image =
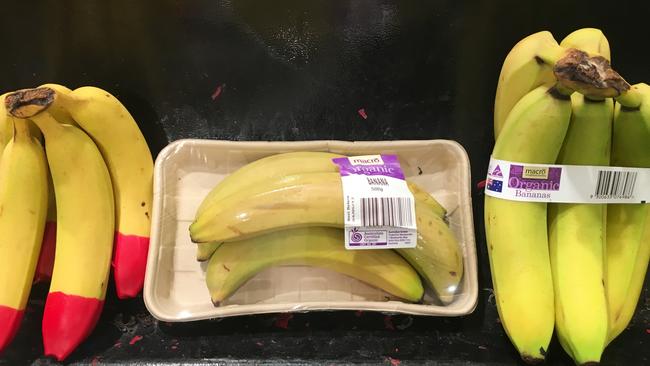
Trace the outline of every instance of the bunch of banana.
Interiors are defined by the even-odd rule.
[[[13,138],[4,150],[7,162],[0,162],[0,231],[4,239],[0,243],[0,282],[0,306],[3,310],[0,320],[0,351],[7,345],[17,328],[32,281],[51,281],[44,311],[42,329],[45,354],[63,360],[93,331],[103,308],[111,265],[113,259],[116,286],[119,297],[134,297],[142,287],[148,246],[149,218],[152,196],[152,158],[145,141],[136,123],[121,103],[106,91],[92,87],[84,87],[73,90],[54,84],[46,84],[37,88],[21,90],[3,95],[0,121],[2,133],[6,124],[11,124]],[[40,139],[44,139],[45,151],[40,147]],[[19,169],[13,160],[21,160]]]
[[[415,198],[418,233],[417,247],[412,249],[357,251],[345,250],[343,227],[343,193],[338,168],[331,160],[342,155],[319,152],[295,152],[274,155],[254,161],[231,174],[214,188],[203,201],[190,228],[190,236],[198,245],[197,260],[208,260],[207,283],[213,302],[217,305],[234,293],[246,281],[265,268],[282,265],[308,265],[334,270],[375,286],[395,296],[411,302],[421,301],[424,291],[420,276],[443,304],[451,302],[459,286],[463,273],[462,253],[458,242],[444,220],[446,211],[435,199],[411,182],[407,183]]]
[[[645,228],[650,216],[646,215],[647,204],[553,204],[512,201],[486,196],[484,210],[486,234],[493,283],[499,315],[508,336],[526,362],[535,363],[544,360],[554,329],[563,348],[579,364],[599,362],[606,345],[628,324],[638,300],[648,263],[650,228]],[[540,32],[524,38],[510,51],[503,65],[497,88],[494,113],[495,145],[492,154],[493,158],[528,163],[608,166],[650,167],[650,106],[650,91],[643,85],[629,86],[610,66],[609,42],[599,29],[585,28],[573,32],[558,44],[549,32]]]

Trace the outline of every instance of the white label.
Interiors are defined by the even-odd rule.
[[[417,243],[417,233],[414,198],[407,185],[397,157],[393,155],[372,155],[344,158],[337,158],[332,160],[340,167],[344,205],[345,245],[347,249],[378,249],[411,248],[415,247]]]
[[[492,158],[489,165],[485,189],[485,194],[494,197],[518,201],[570,203],[643,203],[650,202],[650,172],[650,168],[636,168],[599,166],[530,164],[500,160]]]

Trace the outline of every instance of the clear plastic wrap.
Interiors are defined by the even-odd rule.
[[[475,243],[471,207],[469,164],[466,152],[457,142],[445,140],[371,142],[316,141],[304,142],[238,142],[207,140],[180,140],[171,144],[159,154],[155,167],[151,241],[144,293],[145,304],[154,317],[164,321],[188,321],[260,313],[347,309],[440,316],[456,316],[471,313],[476,305],[478,294]],[[219,236],[192,236],[202,244],[192,243],[189,229],[198,212],[209,212],[203,217],[214,217],[226,227],[225,218],[238,216],[245,222],[247,197],[267,191],[272,184],[293,186],[288,180],[305,178],[283,175],[281,169],[252,167],[245,177],[221,192],[210,193],[218,199],[205,200],[214,187],[240,168],[265,157],[292,151],[327,152],[349,156],[376,154],[396,154],[421,212],[427,212],[418,228],[433,225],[427,234],[421,235],[417,249],[346,250],[338,221],[325,218],[319,227],[295,228],[290,224],[299,219],[287,219],[281,231],[251,235],[243,232],[222,244],[208,240]],[[303,160],[298,156],[289,165],[298,167],[295,173],[316,173],[310,179],[332,180],[337,169],[326,162],[335,155],[323,154],[321,161]],[[458,241],[459,252],[435,243],[440,236],[451,235]],[[290,211],[279,210],[274,206],[265,220],[280,219]],[[333,198],[330,190],[316,190],[323,195],[322,201],[342,199],[342,195]],[[461,255],[460,272],[456,271],[447,259]],[[306,190],[297,190],[276,202],[300,195]],[[459,285],[445,286],[454,276],[460,277]],[[438,231],[436,220],[449,224]],[[437,201],[447,213],[441,219]],[[433,281],[425,275],[437,272]],[[256,188],[263,181],[266,187]]]

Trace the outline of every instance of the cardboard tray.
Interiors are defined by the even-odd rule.
[[[435,316],[458,316],[471,313],[476,306],[478,295],[477,262],[470,190],[471,186],[469,161],[465,150],[457,142],[446,140],[356,142],[330,141],[282,142],[244,142],[209,140],[179,140],[168,145],[159,155],[155,163],[151,240],[144,289],[144,301],[149,312],[157,319],[169,322],[182,322],[251,314],[329,310],[360,310]],[[462,246],[464,257],[464,276],[457,294],[451,304],[441,305],[430,293],[425,296],[424,304],[405,303],[380,290],[344,275],[322,269],[298,266],[274,267],[257,274],[219,307],[212,305],[205,281],[205,263],[196,262],[196,245],[191,242],[188,229],[197,208],[209,191],[227,175],[244,165],[265,156],[290,151],[328,151],[347,155],[398,154],[406,176],[431,194],[447,209],[450,226]]]

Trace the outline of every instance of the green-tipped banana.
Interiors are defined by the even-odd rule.
[[[486,196],[484,211],[486,233],[492,278],[500,319],[509,337],[525,361],[536,362],[543,360],[552,336],[555,320],[553,284],[549,255],[547,229],[547,203],[519,202]],[[570,98],[560,93],[553,87],[540,86],[527,94],[513,108],[492,153],[493,158],[528,163],[551,164],[556,161],[569,125],[571,110]]]
[[[312,173],[285,177],[265,184],[266,189],[257,194],[238,197],[234,195],[223,200],[218,210],[204,212],[190,227],[190,234],[194,242],[201,243],[237,241],[276,231],[308,226],[343,227],[343,201],[341,181],[338,173]],[[418,240],[417,247],[412,249],[402,249],[398,252],[411,263],[433,289],[443,302],[449,302],[456,292],[463,274],[463,266],[461,249],[453,234],[439,215],[429,204],[416,198],[416,215],[418,219]]]
[[[599,55],[605,58],[611,62],[611,55],[609,42],[601,30],[594,28],[583,28],[575,31],[566,36],[560,43],[560,46],[567,48],[575,48],[586,52],[592,55]]]
[[[650,204],[609,204],[607,214],[607,238],[605,282],[610,322],[609,326],[608,343],[617,337],[626,327],[631,319],[637,304],[644,279],[650,253],[650,240],[647,239],[650,221]],[[650,86],[642,83],[632,86],[641,96],[641,104],[639,108],[626,108],[617,103],[615,108],[612,147],[612,165],[617,166],[650,168]]]
[[[208,265],[206,279],[213,303],[218,305],[230,296],[247,281],[261,271],[269,267],[287,265],[302,265],[319,267],[335,271],[352,277],[383,290],[388,293],[411,302],[417,302],[421,300],[424,290],[418,274],[398,255],[393,250],[370,250],[366,251],[346,250],[343,244],[344,238],[343,231],[339,229],[316,227],[308,227],[275,232],[236,243],[227,243],[220,246],[213,255]]]
[[[255,161],[239,169],[219,183],[203,200],[195,215],[197,219],[204,214],[212,215],[223,207],[228,205],[226,200],[235,201],[271,189],[266,183],[275,181],[279,184],[287,184],[286,178],[298,174],[336,172],[339,167],[332,162],[333,158],[342,157],[342,155],[322,152],[292,152],[273,155]],[[445,208],[426,192],[414,183],[407,182],[414,196],[444,218],[446,214]],[[214,251],[219,246],[221,242],[212,242],[197,245],[197,261],[203,261],[208,260]]]
[[[605,346],[608,323],[607,304],[603,282],[605,241],[606,204],[584,204],[560,203],[549,205],[549,244],[555,296],[556,329],[562,346],[579,365],[589,362],[599,362]],[[613,101],[609,99],[598,101],[591,101],[576,93],[572,97],[572,112],[571,121],[557,163],[571,165],[592,165],[609,166],[613,112]]]

